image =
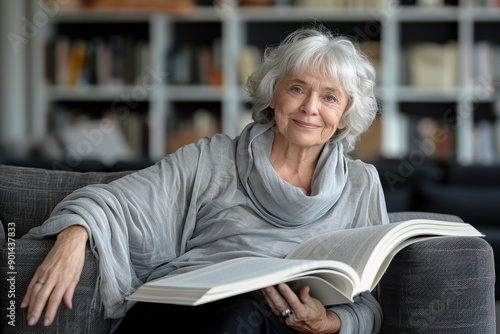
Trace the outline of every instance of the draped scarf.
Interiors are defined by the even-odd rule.
[[[348,175],[348,171],[341,143],[326,143],[319,158],[313,177],[313,181],[310,195],[303,189],[289,184],[278,175],[270,163],[269,158],[274,137],[274,123],[249,125],[242,133],[238,142],[236,160],[239,178],[252,201],[261,216],[272,224],[279,227],[295,227],[315,222],[326,214],[339,199],[346,184]]]

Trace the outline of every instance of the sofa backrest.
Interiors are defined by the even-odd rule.
[[[108,183],[131,172],[128,171],[108,173],[104,172],[91,172],[83,173],[71,171],[52,170],[37,168],[0,165],[0,220],[6,232],[7,226],[11,227],[10,231],[15,231],[15,239],[20,238],[32,228],[41,224],[48,218],[52,210],[62,199],[75,190],[89,184]]]

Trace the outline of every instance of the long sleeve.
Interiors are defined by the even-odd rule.
[[[341,318],[341,329],[339,334],[372,334],[380,333],[382,322],[382,309],[380,304],[371,293],[365,292],[355,298],[354,303],[340,305],[328,307],[327,309],[335,312]]]
[[[206,168],[200,163],[201,147],[192,145],[175,154],[170,155],[151,167],[126,176],[111,183],[87,186],[72,193],[54,208],[52,215],[44,224],[31,230],[26,237],[37,238],[57,233],[70,225],[80,225],[85,227],[89,234],[90,246],[99,261],[99,287],[106,317],[115,318],[123,316],[127,308],[126,297],[142,285],[157,268],[165,265],[185,252],[187,243],[195,227],[196,206],[192,206],[194,187],[198,185],[197,178],[200,169]]]

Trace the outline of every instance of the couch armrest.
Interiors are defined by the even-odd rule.
[[[492,248],[484,239],[477,237],[447,237],[428,240],[409,246],[396,255],[380,283],[380,293],[384,316],[383,325],[383,333],[496,333],[494,287],[495,279],[494,262]]]
[[[91,251],[87,249],[84,267],[80,280],[75,290],[73,301],[73,310],[68,310],[64,305],[60,306],[53,324],[45,328],[40,320],[36,326],[28,326],[26,320],[26,310],[20,308],[21,301],[34,272],[43,260],[53,244],[54,240],[32,240],[16,239],[15,248],[0,247],[0,297],[0,309],[9,310],[11,303],[15,303],[15,310],[8,311],[7,317],[3,316],[0,322],[0,332],[5,334],[22,333],[109,333],[111,326],[111,320],[104,320],[100,306],[99,295],[94,302],[94,297],[97,279],[97,262]],[[15,260],[14,268],[8,268],[8,258]]]
[[[455,215],[438,213],[430,212],[406,211],[400,212],[392,212],[388,214],[391,223],[404,221],[414,219],[428,219],[448,221],[457,222],[465,222],[461,218]]]

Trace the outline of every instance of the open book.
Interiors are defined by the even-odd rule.
[[[162,278],[146,283],[128,298],[129,300],[188,305],[198,305],[241,294],[285,282],[296,292],[307,284],[311,287],[310,294],[321,301],[325,306],[352,302],[355,296],[366,291],[373,291],[395,255],[402,249],[410,244],[431,238],[453,236],[485,236],[469,224],[423,219],[416,219],[403,222],[338,231],[317,236],[304,242],[289,253],[285,259],[257,257],[247,257],[234,259],[212,265],[187,273]]]

